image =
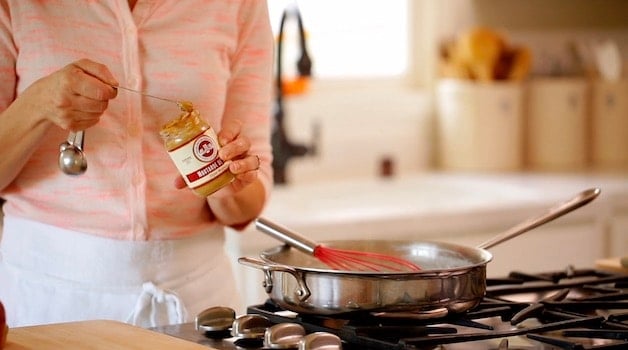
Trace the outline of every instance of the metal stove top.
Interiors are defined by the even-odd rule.
[[[594,270],[576,270],[569,268],[565,271],[530,274],[515,272],[504,278],[487,279],[487,295],[478,307],[460,315],[449,315],[432,319],[415,318],[407,313],[396,316],[380,317],[370,313],[348,314],[331,317],[326,316],[300,315],[282,310],[269,300],[265,304],[249,306],[247,314],[264,316],[274,324],[291,322],[301,324],[307,333],[324,332],[335,334],[343,340],[343,349],[546,349],[628,349],[628,275],[612,274]],[[218,349],[265,349],[261,341],[242,340],[223,332],[205,334],[196,330],[193,324],[185,324],[157,328],[156,330]]]

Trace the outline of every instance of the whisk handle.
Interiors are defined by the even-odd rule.
[[[255,222],[256,228],[260,231],[297,249],[308,254],[313,255],[318,243],[303,236],[287,228],[262,217],[258,217]]]

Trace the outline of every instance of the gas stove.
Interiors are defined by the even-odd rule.
[[[249,306],[247,310],[247,316],[262,317],[269,325],[292,323],[300,324],[307,334],[322,332],[334,335],[341,339],[343,349],[528,349],[628,349],[628,275],[608,273],[596,270],[566,268],[566,270],[532,274],[514,271],[503,278],[487,278],[487,292],[480,305],[462,314],[445,315],[426,318],[424,314],[400,313],[352,313],[330,316],[303,315],[283,310],[269,300],[262,304]],[[198,332],[192,323],[158,328],[154,330],[219,349],[264,349],[277,347],[264,347],[263,339],[246,339],[232,336],[232,332]]]

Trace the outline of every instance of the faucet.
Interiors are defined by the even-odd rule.
[[[301,15],[297,7],[293,7],[284,9],[281,20],[279,29],[277,49],[276,86],[276,95],[273,114],[274,116],[274,126],[272,132],[271,140],[273,151],[273,160],[272,165],[274,173],[274,180],[275,184],[283,184],[287,183],[286,170],[289,161],[294,157],[299,157],[316,154],[316,142],[319,132],[318,124],[314,126],[314,139],[311,145],[307,146],[302,144],[297,144],[291,141],[285,130],[284,120],[282,66],[282,47],[284,26],[285,22],[289,15],[296,16],[298,23],[300,41],[300,48],[301,54],[297,62],[297,68],[299,76],[302,79],[311,76],[311,69],[312,63],[306,49],[304,32]]]

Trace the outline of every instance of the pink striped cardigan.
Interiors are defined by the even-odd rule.
[[[107,65],[121,85],[171,99],[191,100],[207,121],[218,131],[222,120],[237,118],[243,122],[245,135],[252,140],[251,152],[263,159],[259,175],[269,193],[271,185],[270,113],[272,61],[272,38],[265,0],[139,0],[131,13],[127,0],[9,0],[0,2],[0,110],[6,109],[13,98],[36,80],[80,58],[88,58]],[[67,131],[56,128],[48,133],[21,173],[0,195],[7,200],[4,209],[6,215],[16,216],[76,231],[123,240],[160,240],[189,236],[212,225],[205,199],[196,197],[191,191],[174,189],[173,182],[178,173],[165,150],[159,135],[160,126],[179,114],[176,105],[126,92],[120,90],[99,123],[86,131],[85,148],[89,165],[87,173],[76,178],[62,174],[57,167],[59,144],[67,135]]]

